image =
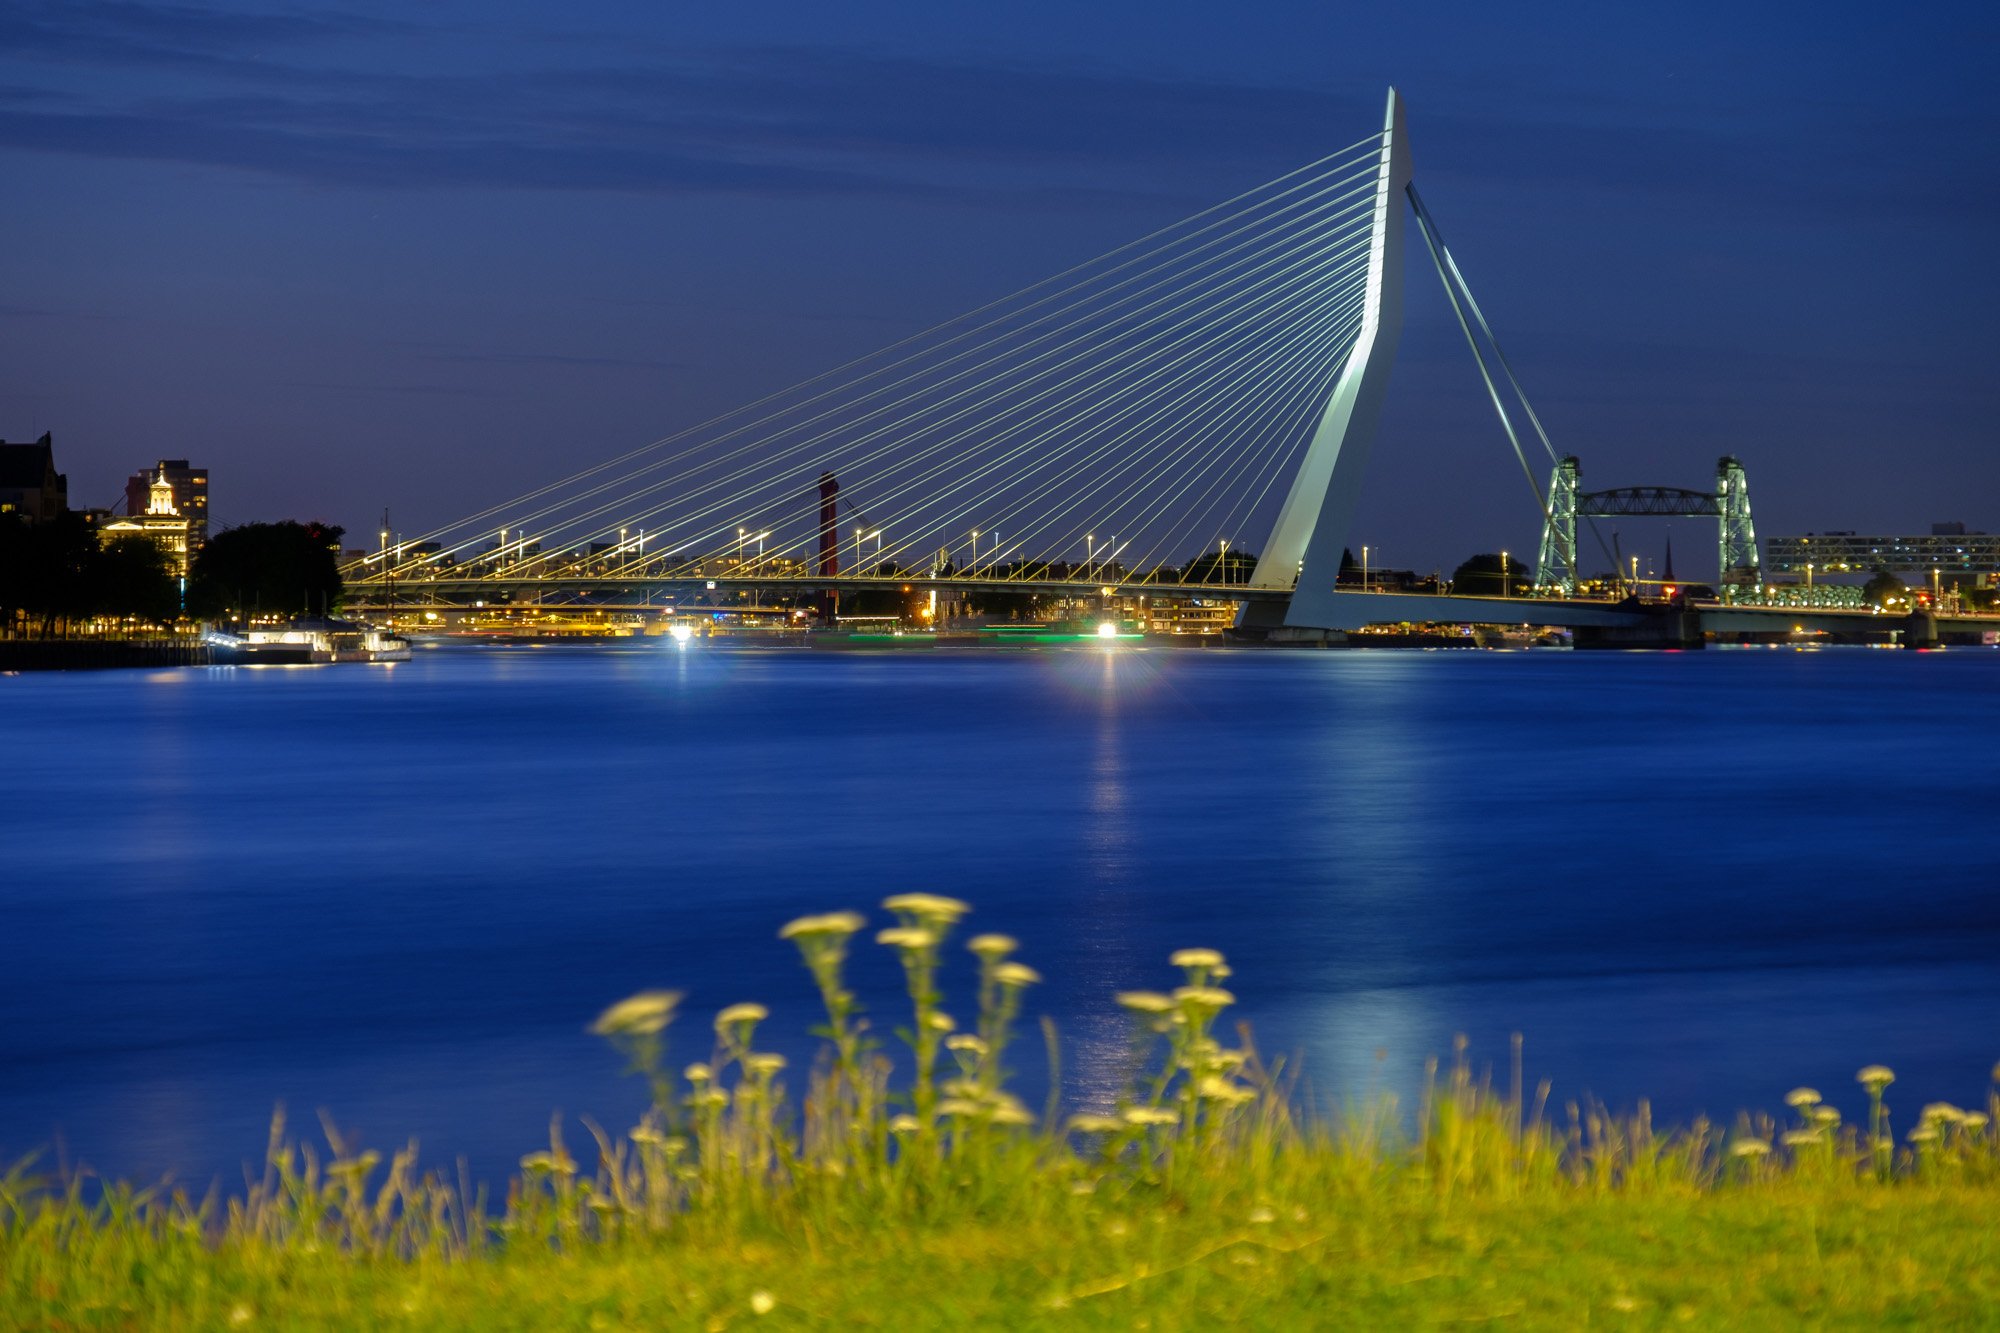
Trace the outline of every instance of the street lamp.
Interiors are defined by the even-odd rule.
[[[968,575],[977,575],[978,540],[980,535],[978,530],[971,530],[971,555],[968,570]]]
[[[767,530],[757,534],[758,571],[761,572],[764,552],[764,542],[771,535]]]
[[[739,525],[738,532],[738,549],[737,562],[739,569],[743,562],[745,542],[747,535],[747,529]]]
[[[1509,553],[1503,550],[1502,555],[1503,562],[1501,595],[1504,599],[1510,595],[1510,576]]]
[[[1094,535],[1087,533],[1086,538],[1087,546],[1086,579],[1090,579],[1094,564]]]
[[[1229,579],[1226,557],[1228,540],[1224,538],[1219,540],[1220,560],[1223,584],[1228,585]]]
[[[1367,592],[1369,585],[1369,559],[1370,547],[1364,543],[1362,554],[1362,591]],[[1504,552],[1503,554],[1503,566],[1504,564]]]

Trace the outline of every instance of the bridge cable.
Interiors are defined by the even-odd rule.
[[[1326,156],[1044,279],[775,392],[553,482],[508,501],[504,501],[414,539],[423,541],[502,514],[526,500],[603,472],[668,444],[750,412],[899,350],[905,349],[1034,293],[1042,291],[1119,256],[1138,250],[1199,220],[1230,210],[1284,183],[1335,162],[1344,164],[1358,149],[1375,147],[1381,138],[1379,132]],[[1129,260],[1103,273],[1095,274],[1092,281],[1127,268],[1137,260]],[[909,358],[903,358],[872,370],[869,375],[884,374]],[[1322,180],[1345,167],[1336,167],[1306,181],[1306,185]],[[1185,241],[1212,229],[1214,223],[1174,240]],[[955,335],[952,341],[962,340],[984,326],[975,326]],[[1295,185],[1275,195],[1278,199],[1303,187]],[[1031,304],[1027,310],[1053,299],[1053,295]],[[1162,245],[1147,253],[1156,253],[1169,245]]]
[[[994,420],[1002,423],[1002,435],[1017,432],[1037,419],[1047,417],[1053,409],[1067,403],[1083,402],[1091,396],[1088,389],[1071,392],[1069,396],[1024,418],[1019,413],[1031,408],[1036,401],[1046,401],[1051,394],[1077,384],[1082,377],[1073,375],[1037,393],[1023,402],[1002,409],[997,417],[988,416],[989,427]],[[913,483],[919,483],[957,464],[964,459],[976,454],[986,441],[976,440],[971,448],[961,450],[954,456],[946,458],[944,462],[931,464],[930,469],[892,489],[890,495],[909,489]],[[705,505],[702,512],[714,512],[721,507],[738,504],[761,490],[767,490],[782,480],[781,476],[776,478],[760,478],[738,492],[719,501],[712,501]],[[906,470],[918,463],[926,456],[935,455],[954,439],[962,439],[976,428],[967,427],[955,435],[929,445],[921,446],[916,454],[904,458],[892,465],[891,476],[897,470]],[[1203,317],[1213,323],[1219,308],[1227,309],[1231,303],[1238,302],[1261,286],[1267,286],[1273,281],[1273,277],[1266,277],[1249,287],[1239,287],[1235,293],[1225,299],[1222,307],[1218,307],[1211,301]],[[1154,331],[1139,343],[1141,347],[1162,341],[1165,335],[1187,324],[1185,319],[1176,324],[1168,324],[1160,328],[1156,320]],[[900,447],[902,441],[892,439],[889,445],[859,459],[843,460],[838,466],[849,468]],[[997,461],[1003,462],[1024,452],[1052,432],[1045,432],[1043,436],[1028,439],[998,457]],[[921,539],[953,520],[951,516],[925,524],[919,534],[913,534],[905,541]],[[1198,283],[1196,291],[1183,296],[1177,304],[1184,306],[1197,303],[1205,294]],[[976,408],[955,413],[939,422],[933,422],[930,428],[975,414]],[[1142,360],[1127,367],[1126,373],[1135,375],[1148,370],[1146,363]],[[1091,354],[1101,349],[1087,348],[1080,358],[1074,355],[1066,359],[1071,365],[1082,359],[1086,364]],[[1278,266],[1280,262],[1287,263],[1281,256],[1279,261],[1269,261],[1267,265],[1273,275],[1281,276],[1286,270]],[[900,524],[908,518],[908,511],[900,511],[884,522],[894,521]],[[871,491],[871,503],[879,505],[884,497],[884,491]],[[925,411],[934,414],[937,409],[952,400],[947,399],[944,403],[933,403],[926,406]],[[960,485],[952,489],[964,490],[974,478],[961,478]],[[798,546],[801,542],[793,541],[777,549],[779,553]],[[1113,402],[1120,395],[1129,393],[1129,389],[1118,389],[1110,395]],[[1050,371],[1045,371],[1032,377],[1028,382],[1049,377]],[[1101,384],[1098,391],[1098,400],[1100,404],[1106,401]],[[1035,360],[1047,359],[1045,353],[1024,364],[1031,366]],[[970,496],[968,502],[978,504],[979,496]],[[992,389],[991,382],[975,388]],[[990,471],[993,465],[989,463],[981,472]],[[1184,353],[1178,360],[1187,360]],[[952,397],[964,397],[963,392]],[[1017,366],[1009,369],[1016,371],[1021,368]],[[1120,411],[1130,411],[1128,406]],[[871,432],[878,435],[883,431]],[[813,466],[819,466],[816,459]]]
[[[780,483],[787,473],[780,473],[775,476],[765,476],[753,481],[747,486],[733,495],[725,497],[723,503],[732,504],[742,501],[759,489],[768,489]],[[1214,283],[1223,281],[1230,268],[1241,268],[1246,261],[1242,257],[1227,265],[1214,271],[1200,281],[1204,283]],[[768,472],[772,460],[770,455],[766,454],[751,467],[739,468],[735,476],[739,478],[760,472]],[[1129,301],[1132,297],[1156,290],[1161,284],[1156,282],[1129,294],[1105,309],[1113,310],[1117,309],[1117,304]],[[694,494],[700,494],[703,490],[712,491],[729,480],[729,477],[721,477],[713,480],[698,488]],[[1189,304],[1199,293],[1200,283],[1196,283],[1197,290],[1193,293],[1183,292],[1177,299],[1178,304]],[[610,512],[620,506],[616,500],[608,503],[599,505],[595,510],[589,512],[598,514]],[[785,454],[796,453],[802,448],[806,447],[813,441],[809,440],[792,446],[780,452],[779,458]],[[642,515],[632,517],[643,517],[650,518],[659,513],[665,512],[668,506],[660,505],[648,510]],[[584,514],[560,521],[560,527],[571,526],[590,515]],[[757,446],[758,441],[753,441],[732,452],[732,455],[739,455]],[[1240,244],[1229,251],[1225,251],[1219,258],[1223,258],[1243,251],[1247,247]],[[1264,244],[1261,248],[1261,255],[1264,260],[1269,261],[1272,247]],[[1177,302],[1164,302],[1157,300],[1147,304],[1148,308],[1161,306],[1165,304],[1169,309]],[[585,497],[591,494],[600,494],[607,489],[609,485],[601,484],[590,492],[585,492]],[[656,489],[672,479],[650,482],[645,489]],[[976,366],[958,372],[950,378],[960,379],[968,375]],[[698,534],[696,540],[700,540],[702,536],[713,536],[726,535],[726,529],[718,529],[717,533],[707,534]],[[545,507],[538,516],[546,517],[557,511],[552,508]],[[908,402],[922,395],[920,394],[906,394],[901,401]],[[712,512],[719,507],[717,503],[713,502],[701,512]],[[921,377],[913,375],[904,377],[898,384],[906,383]],[[1078,324],[1078,320],[1071,320],[1068,325],[1058,325],[1058,330],[1065,327],[1072,328]],[[824,440],[830,437],[828,433],[823,431],[820,435],[813,437],[814,440]],[[884,390],[878,389],[863,397],[859,402],[865,402],[867,396],[876,396]],[[1010,333],[1003,332],[1000,336],[1018,336],[1019,331],[1015,330]],[[878,414],[888,409],[885,407],[873,409],[871,415]],[[928,406],[927,410],[934,412],[940,404],[933,403]],[[823,420],[830,414],[822,413],[811,420]],[[989,356],[984,364],[989,366],[993,364],[996,358]],[[1253,248],[1250,258],[1256,258],[1259,254],[1259,249]],[[987,345],[991,346],[997,339],[993,337],[989,337]],[[1120,319],[1130,319],[1134,312],[1128,312],[1126,316],[1121,316]],[[1118,284],[1116,286],[1130,286],[1129,278],[1126,282]],[[1097,312],[1100,319],[1105,311],[1101,310]],[[819,462],[815,460],[810,466],[817,467]],[[963,353],[953,359],[963,359]],[[683,501],[688,497],[683,495],[678,498]],[[1195,273],[1200,271],[1200,266],[1196,267]],[[1097,299],[1101,299],[1103,294],[1099,293]],[[1214,261],[1203,261],[1205,265]],[[1354,210],[1340,210],[1345,213]],[[1043,353],[1041,357],[1046,358],[1047,353]],[[906,362],[915,358],[905,358]],[[1016,353],[1023,349],[1015,348]],[[1033,346],[1032,340],[1027,346]],[[1046,330],[1042,338],[1047,336]],[[699,518],[699,514],[691,517]],[[1119,321],[1113,320],[1114,325]],[[874,434],[881,434],[879,430]],[[1012,368],[1018,370],[1019,366]],[[866,421],[865,415],[862,420]]]
[[[1212,353],[1197,360],[1191,370],[1184,371],[1172,381],[1156,384],[1150,392],[1138,400],[1117,409],[1114,420],[1127,418],[1148,398],[1157,397],[1160,392],[1188,376],[1194,369],[1210,373],[1221,363],[1221,369],[1227,370],[1229,363],[1224,355],[1233,349],[1225,348],[1220,352]],[[1107,452],[1140,428],[1150,423],[1161,419],[1160,413],[1156,411],[1150,415],[1143,417],[1127,426],[1122,434],[1105,439],[1069,466],[1069,473],[1098,460]],[[988,472],[1024,453],[1054,433],[1053,429],[1018,444],[1011,449],[981,465],[980,473]],[[960,506],[959,515],[981,505],[993,503],[994,493],[990,490],[971,496]],[[1054,484],[1066,479],[1067,473],[1050,477],[1045,471],[1041,490],[1015,501],[1017,505],[1034,499],[1038,495],[1044,493]],[[935,467],[916,479],[913,483],[922,483],[937,474],[941,469]],[[1168,368],[1188,361],[1188,357],[1184,355],[1167,364]],[[1083,499],[1084,495],[1072,495],[1070,508]],[[1056,457],[1061,457],[1065,453],[1074,452],[1076,446],[1072,445],[1067,449],[1059,451]],[[1077,439],[1079,444],[1088,442],[1091,434],[1087,433]],[[906,512],[897,516],[899,524],[909,516]],[[936,530],[938,523],[934,520],[925,530]],[[1082,395],[1072,395],[1068,401],[1077,401]],[[1253,324],[1255,320],[1245,319],[1244,324]],[[1130,390],[1120,390],[1119,395],[1128,394]],[[1039,417],[1047,415],[1045,411],[1035,414]],[[1197,386],[1206,382],[1202,380],[1196,380]],[[1051,521],[1062,511],[1057,511],[1057,515],[1050,515]],[[911,483],[906,483],[902,489],[908,489]],[[1156,377],[1159,372],[1153,370],[1152,375]],[[1044,521],[1043,527],[1047,526],[1048,519]],[[953,489],[963,489],[963,482],[960,487]],[[952,521],[948,517],[945,522]],[[1109,484],[1108,477],[1105,484]]]

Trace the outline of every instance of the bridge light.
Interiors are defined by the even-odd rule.
[[[1117,626],[1111,622],[1101,622],[1096,631],[1099,638],[1108,640],[1117,637]]]

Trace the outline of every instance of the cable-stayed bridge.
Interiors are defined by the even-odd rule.
[[[391,536],[348,570],[350,599],[371,606],[489,604],[588,594],[838,594],[869,589],[1036,593],[1086,600],[1128,594],[1237,601],[1243,629],[1282,639],[1401,620],[1641,628],[1658,614],[1634,602],[1577,597],[1577,518],[1576,459],[1556,452],[1414,185],[1402,103],[1391,89],[1381,129],[1330,155],[1053,277],[809,380],[416,537]],[[1540,593],[1532,599],[1370,594],[1336,588],[1400,327],[1405,217],[1414,218],[1544,523]],[[1546,497],[1537,482],[1515,413],[1555,467]],[[1720,570],[1722,583],[1756,577],[1754,534],[1748,564]],[[1793,609],[1761,612],[1789,625],[1820,617]],[[1691,613],[1761,617],[1744,605]]]

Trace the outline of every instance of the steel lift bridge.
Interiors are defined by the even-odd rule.
[[[1557,455],[1414,184],[1402,101],[1392,88],[1380,130],[1335,153],[1048,279],[821,375],[428,532],[396,537],[385,520],[380,546],[347,570],[350,602],[401,611],[499,605],[674,604],[693,611],[748,592],[756,601],[874,588],[1051,593],[1086,600],[1129,594],[1235,601],[1242,629],[1275,640],[1314,641],[1363,624],[1414,621],[1521,623],[1642,631],[1658,614],[1635,602],[1577,597],[1576,520],[1640,498],[1578,494],[1576,460]],[[1544,523],[1540,595],[1532,598],[1429,597],[1336,588],[1401,324],[1405,218],[1413,216]],[[1725,468],[1714,500],[1724,525],[1722,581],[1749,584],[1758,566],[1740,468]],[[1683,612],[1680,638],[1711,628],[1775,628],[1842,615],[1740,606]],[[1500,387],[1503,381],[1556,473],[1545,498]]]
[[[1715,491],[1703,492],[1667,486],[1639,486],[1584,493],[1579,491],[1580,463],[1576,455],[1566,455],[1557,462],[1550,481],[1534,587],[1538,596],[1573,597],[1582,574],[1576,563],[1578,518],[1596,516],[1709,516],[1718,519],[1718,576],[1724,591],[1752,601],[1762,585],[1761,559],[1757,547],[1744,468],[1734,456],[1723,456],[1717,463]],[[1616,553],[1609,552],[1614,581],[1622,577]]]

